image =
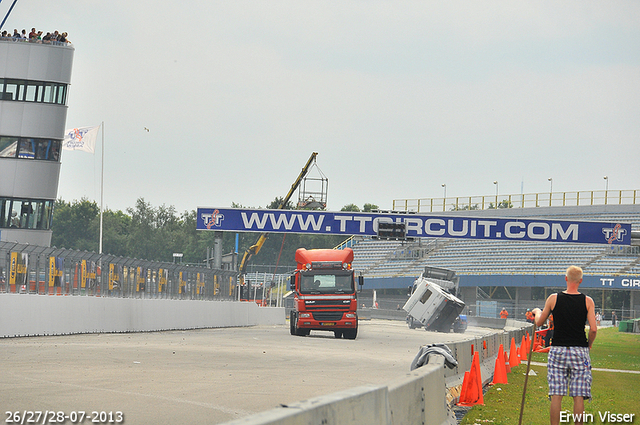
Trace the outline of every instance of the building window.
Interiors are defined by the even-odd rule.
[[[26,138],[7,136],[0,136],[0,158],[11,158],[30,159],[56,161],[60,160],[61,141],[50,139]]]
[[[0,157],[14,158],[17,157],[17,151],[19,139],[18,137],[0,137]]]
[[[53,201],[49,200],[16,199],[10,198],[0,198],[0,228],[32,229],[33,230],[49,230],[51,226]]]
[[[0,79],[0,100],[11,101],[17,101],[46,103],[64,105],[66,104],[67,84],[61,83],[12,79]]]

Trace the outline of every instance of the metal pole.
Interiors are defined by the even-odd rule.
[[[0,24],[0,30],[1,30],[11,12],[17,1],[18,0],[14,0],[11,6],[8,11],[3,20]]]
[[[527,366],[524,383],[523,388],[523,392],[520,411],[519,420],[518,424],[521,425],[522,423],[523,413],[525,401],[525,396],[529,373],[533,348],[534,343],[531,343],[529,349],[528,357]],[[535,342],[536,325],[534,322],[533,329],[533,339]]]
[[[102,254],[103,250],[103,193],[104,171],[104,120],[101,125],[102,127],[102,146],[101,151],[102,149],[101,156],[101,189],[100,198],[101,196],[100,203],[100,224],[99,247],[99,254]]]

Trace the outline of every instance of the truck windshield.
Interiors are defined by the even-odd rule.
[[[346,273],[344,274],[305,274],[301,275],[300,286],[300,292],[307,294],[327,294],[350,293],[354,293],[352,273]]]

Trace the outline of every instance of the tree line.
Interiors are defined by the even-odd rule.
[[[139,197],[134,207],[116,211],[108,209],[103,211],[103,252],[112,255],[158,261],[173,262],[173,253],[182,253],[184,263],[201,263],[205,260],[208,247],[214,247],[214,232],[196,230],[196,210],[178,213],[174,206],[155,206]],[[51,245],[55,247],[99,252],[100,210],[96,202],[83,198],[69,202],[59,199],[55,201],[52,225],[53,235]],[[257,256],[252,257],[251,264],[295,266],[294,254],[296,249],[303,247],[308,249],[321,248],[333,248],[343,242],[346,237],[336,235],[276,234],[272,232]],[[260,234],[243,232],[238,234],[238,252],[240,260],[246,249],[255,244]],[[236,233],[222,231],[222,250],[224,254],[235,252]],[[282,198],[275,198],[266,208],[276,209],[282,202]],[[359,207],[353,204],[348,204],[341,211],[361,211]],[[364,204],[362,211],[369,211],[379,208],[373,204]],[[288,203],[284,209],[295,209],[292,204]],[[243,206],[233,203],[231,207],[240,208]]]

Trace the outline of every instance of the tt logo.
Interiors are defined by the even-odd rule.
[[[207,229],[211,229],[211,227],[219,227],[224,219],[224,215],[219,213],[219,210],[215,209],[211,214],[200,214]]]
[[[615,241],[622,241],[626,233],[626,229],[621,229],[621,224],[617,224],[612,228],[603,228],[602,231],[605,237],[609,244],[611,244]]]

